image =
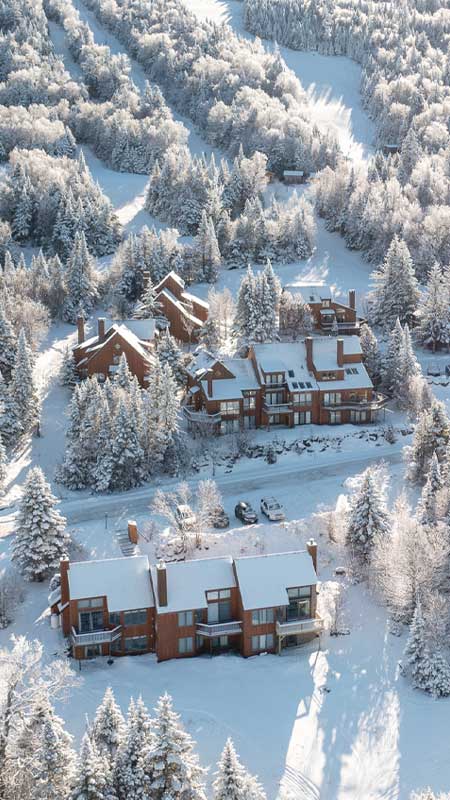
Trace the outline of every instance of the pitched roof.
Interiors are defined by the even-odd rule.
[[[230,556],[221,558],[199,559],[182,562],[166,563],[167,593],[168,604],[160,607],[157,595],[157,574],[156,567],[151,566],[151,573],[158,613],[166,613],[207,608],[206,592],[211,590],[230,589],[236,587],[232,558]]]
[[[333,297],[330,287],[324,284],[311,284],[299,282],[288,284],[283,288],[293,294],[301,294],[302,297],[305,303],[321,303],[322,299],[330,299]]]
[[[306,551],[296,551],[294,552],[235,558],[235,567],[244,610],[248,610],[281,606],[285,606],[289,603],[287,589],[302,586],[308,586],[317,584],[317,577],[310,554]]]
[[[124,323],[114,323],[106,330],[104,339],[100,342],[98,335],[91,337],[80,344],[77,344],[73,349],[85,354],[83,361],[85,363],[105,347],[116,334],[123,339],[144,359],[149,363],[153,361],[151,355],[143,345],[144,340],[140,340],[136,334]],[[141,321],[147,324],[150,320]],[[133,322],[141,322],[134,319]],[[80,365],[81,361],[77,363]]]
[[[212,382],[212,394],[208,394],[207,378],[202,379],[202,388],[207,399],[214,400],[226,400],[241,399],[243,391],[247,391],[259,389],[259,385],[252,362],[248,359],[236,358],[226,358],[222,359],[216,359],[235,377],[231,378],[215,378]]]
[[[185,283],[183,279],[173,270],[166,274],[162,280],[154,287],[156,292],[161,291],[165,284],[168,279],[171,278],[184,290]]]
[[[107,596],[108,608],[110,612],[155,607],[149,572],[150,567],[148,557],[144,555],[133,556],[82,562],[72,562],[68,571],[69,587],[71,600],[103,596]]]
[[[176,298],[174,294],[167,288],[163,288],[158,297],[164,296],[165,298],[181,312],[181,314],[191,321],[194,324],[199,327],[203,326],[203,321],[196,317],[189,310],[184,303]]]

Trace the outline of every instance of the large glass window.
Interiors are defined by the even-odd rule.
[[[255,409],[256,403],[256,397],[253,393],[253,395],[245,395],[243,401],[243,405],[244,409]]]
[[[283,373],[272,373],[265,376],[265,381],[266,385],[278,385],[282,383],[283,383]]]
[[[295,587],[288,590],[289,605],[287,612],[287,620],[296,620],[307,619],[311,617],[311,587]]]
[[[339,411],[330,411],[329,414],[329,423],[332,424],[340,424],[341,422],[341,412]]]
[[[178,639],[178,650],[179,654],[185,654],[193,652],[193,637],[184,637]]]
[[[147,644],[147,636],[138,636],[136,637],[125,637],[125,652],[129,653],[140,652],[146,651],[148,649]]]
[[[265,398],[266,403],[269,405],[280,405],[285,402],[284,393],[282,390],[277,392],[267,392]]]
[[[273,634],[264,634],[259,636],[252,636],[252,648],[254,652],[259,651],[273,649],[274,639]]]
[[[294,412],[294,425],[301,424],[311,424],[311,414],[310,410],[305,412]]]
[[[87,633],[87,632],[103,630],[103,611],[93,611],[91,612],[80,612],[79,617],[79,625],[80,633]]]
[[[138,625],[142,624],[146,624],[147,620],[147,609],[138,609],[124,612],[124,626]]]
[[[240,411],[240,405],[239,401],[226,401],[220,403],[220,413],[224,415],[239,415]]]
[[[120,625],[120,612],[110,612],[109,617],[109,621],[110,625],[112,625],[116,626]]]
[[[325,406],[332,405],[339,405],[341,402],[341,395],[342,394],[333,392],[331,393],[325,393],[324,396],[324,404]]]
[[[78,600],[78,609],[92,608],[99,607],[103,607],[103,597],[92,598],[88,599]]]
[[[182,627],[193,626],[193,611],[184,611],[178,613],[178,626]]]
[[[272,608],[265,609],[261,609],[252,611],[252,625],[259,625],[273,623],[274,619],[274,612]]]

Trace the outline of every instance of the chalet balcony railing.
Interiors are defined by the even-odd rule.
[[[265,402],[263,406],[264,411],[270,415],[271,414],[288,413],[292,413],[293,411],[292,403],[270,404]]]
[[[360,322],[357,320],[356,321],[338,322],[338,330],[353,329],[358,330],[360,326]],[[331,330],[333,324],[333,320],[329,320],[321,319],[320,323],[322,330]]]
[[[232,622],[206,623],[197,623],[196,628],[196,634],[208,638],[218,637],[224,635],[233,635],[242,633],[242,621],[230,621]]]
[[[276,629],[277,635],[282,636],[295,635],[305,633],[321,632],[324,626],[324,621],[320,616],[313,618],[307,618],[294,620],[290,620],[285,622],[276,621]]]
[[[323,409],[340,410],[344,410],[348,409],[353,410],[379,410],[386,406],[388,402],[388,397],[380,393],[373,393],[372,397],[368,399],[343,400],[339,403],[323,403]]]
[[[121,637],[122,626],[118,626],[111,630],[106,630],[92,631],[83,633],[79,633],[72,627],[71,640],[74,646],[82,646],[86,645],[111,643]]]
[[[197,411],[188,407],[189,406],[183,406],[183,414],[189,421],[199,423],[206,423],[213,424],[221,422],[221,413],[209,414],[204,411]]]

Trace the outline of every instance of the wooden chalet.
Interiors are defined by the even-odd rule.
[[[328,334],[336,321],[339,335],[350,335],[359,333],[360,325],[363,320],[357,316],[356,307],[356,293],[352,288],[348,293],[348,302],[344,303],[334,298],[331,290],[328,286],[319,284],[293,283],[285,286],[282,290],[294,295],[300,294],[303,300],[310,307],[314,329]],[[280,312],[280,334],[288,332],[287,324],[283,317],[281,303]]]
[[[185,282],[172,270],[155,288],[157,299],[164,317],[168,320],[170,333],[180,341],[188,343],[197,342],[201,328],[208,317],[209,309],[208,303],[185,289]]]
[[[155,320],[151,319],[143,320],[126,320],[115,323],[108,323],[105,318],[98,318],[97,334],[86,339],[84,318],[80,316],[77,321],[78,333],[78,344],[72,349],[77,371],[81,379],[96,376],[100,381],[104,381],[107,377],[112,377],[117,370],[121,356],[125,353],[130,371],[137,377],[141,386],[146,387],[153,362],[154,339],[156,332]]]

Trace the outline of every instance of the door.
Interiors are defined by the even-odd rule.
[[[208,624],[215,624],[219,622],[219,603],[208,603]]]

